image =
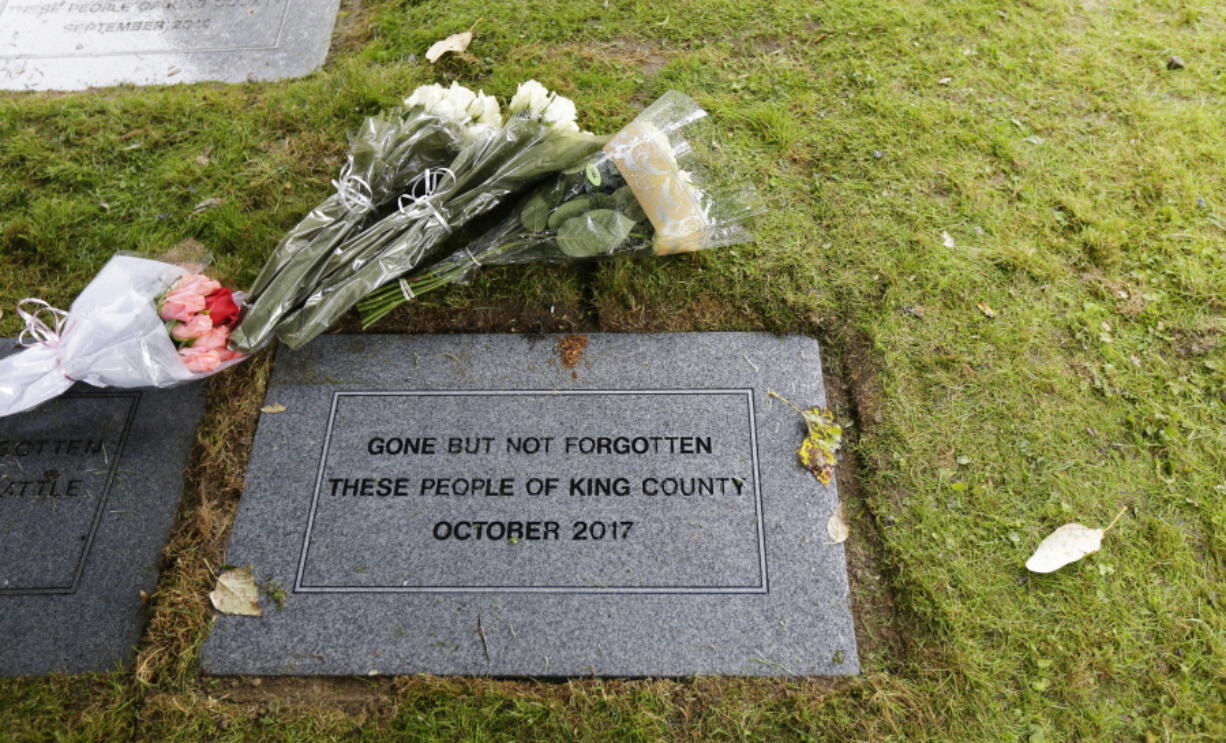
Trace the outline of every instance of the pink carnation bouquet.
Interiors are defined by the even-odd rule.
[[[231,335],[240,318],[242,298],[201,273],[199,261],[169,262],[121,254],[113,255],[65,312],[35,297],[18,302],[17,313],[26,323],[17,342],[23,350],[0,358],[0,417],[22,412],[59,395],[77,383],[114,388],[163,388],[197,381],[240,362],[245,356],[231,349]]]
[[[196,373],[212,373],[224,362],[240,358],[244,355],[229,348],[230,335],[240,314],[240,309],[232,291],[222,287],[220,283],[201,274],[188,274],[179,278],[158,301],[159,316],[166,322],[166,327],[178,350],[179,355],[189,370]]]

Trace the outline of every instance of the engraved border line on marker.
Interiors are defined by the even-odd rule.
[[[761,488],[752,388],[717,388],[713,389],[651,390],[470,390],[334,391],[317,478],[294,586],[294,593],[532,593],[589,594],[769,594]],[[756,522],[759,554],[759,584],[750,586],[324,586],[304,585],[303,581],[330,442],[341,397],[423,397],[510,396],[538,396],[629,395],[745,395],[748,405],[748,420],[751,434],[750,451],[753,470]]]
[[[151,50],[94,52],[90,53],[25,54],[0,54],[0,60],[78,59],[130,56],[176,54],[221,54],[233,52],[272,51],[281,48],[290,7],[295,0],[285,0],[276,34],[276,40],[272,45],[258,46],[239,46],[213,47],[201,49],[159,49]],[[9,0],[0,0],[0,22],[7,7]],[[236,8],[240,6],[230,6]]]
[[[310,540],[313,529],[316,512],[331,440],[340,396],[342,392],[333,392],[333,396],[324,441],[321,448],[320,463],[303,542],[298,568],[295,579],[294,591],[299,592],[303,590],[302,580],[310,547]]]
[[[98,498],[87,535],[75,568],[72,581],[68,586],[40,587],[0,588],[0,596],[59,595],[71,595],[77,592],[105,510],[118,469],[136,414],[142,395],[139,391],[126,392],[68,393],[60,398],[67,400],[116,399],[128,398],[129,406],[120,435],[101,494]]]

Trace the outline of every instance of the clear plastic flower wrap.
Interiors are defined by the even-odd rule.
[[[399,196],[413,179],[427,170],[448,164],[473,136],[473,124],[492,125],[498,113],[483,110],[493,98],[453,85],[451,92],[439,86],[423,86],[401,106],[365,119],[361,127],[351,136],[349,153],[337,179],[331,183],[337,189],[283,237],[259,273],[250,293],[252,304],[243,326],[235,333],[235,343],[251,351],[267,341],[281,318],[301,303],[322,274],[334,269],[340,258],[335,249],[375,219],[380,211]],[[451,104],[457,93],[467,99],[477,112],[475,117]]]
[[[305,250],[278,249],[257,280],[253,305],[234,335],[236,348],[252,352],[275,334],[291,348],[298,348],[328,328],[355,303],[382,284],[414,270],[424,260],[432,257],[456,228],[499,205],[507,195],[517,193],[543,177],[563,169],[598,148],[603,140],[578,130],[572,101],[549,91],[533,80],[521,85],[509,108],[510,119],[504,124],[496,99],[454,84],[449,88],[433,85],[419,87],[405,104],[420,106],[431,115],[463,125],[460,150],[406,179],[389,180],[384,195],[395,202],[372,218],[330,231],[325,227],[320,238],[307,237]],[[338,187],[338,199],[346,194],[343,180]],[[308,233],[314,223],[310,217],[303,222]]]
[[[581,161],[599,149],[606,139],[581,131],[575,123],[575,106],[570,100],[544,89],[540,84],[530,80],[522,85],[509,106],[509,118],[501,128],[491,129],[474,138],[445,170],[432,172],[421,188],[401,196],[401,207],[337,248],[334,269],[313,282],[308,298],[276,325],[275,332],[282,343],[297,349],[321,333],[372,291],[409,273],[433,259],[455,230],[497,207],[507,198]]]
[[[117,388],[168,387],[201,379],[240,361],[244,356],[228,349],[229,330],[238,316],[241,299],[198,272],[202,268],[119,254],[111,258],[65,312],[36,299],[22,300],[17,309],[27,325],[18,341],[26,348],[0,360],[0,417],[21,412],[60,395],[77,382]]]
[[[502,221],[467,246],[460,247],[428,269],[386,285],[359,303],[364,325],[370,326],[397,306],[425,292],[468,279],[483,266],[536,262],[561,262],[600,258],[633,251],[666,255],[698,251],[752,240],[748,220],[765,209],[753,186],[720,162],[718,139],[705,110],[683,93],[670,90],[609,140],[604,147],[577,166],[561,173],[522,198]]]

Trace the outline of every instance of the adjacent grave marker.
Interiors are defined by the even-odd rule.
[[[166,391],[98,390],[81,385],[61,397],[26,413],[0,418],[0,637],[0,676],[109,670],[130,661],[144,618],[140,592],[155,589],[159,557],[182,492],[182,476],[203,404],[200,385]],[[0,341],[0,357],[14,350],[12,340]]]
[[[286,410],[261,417],[226,563],[251,567],[264,586],[286,592],[282,607],[267,599],[263,618],[219,616],[205,648],[204,667],[210,673],[311,674],[428,673],[550,676],[853,674],[858,668],[842,544],[829,544],[825,526],[838,501],[834,486],[821,486],[795,459],[805,427],[796,413],[766,395],[772,389],[806,406],[824,401],[818,344],[812,339],[748,334],[601,335],[591,335],[582,361],[573,371],[559,362],[557,339],[514,336],[323,336],[299,353],[280,352],[265,402]]]
[[[0,0],[0,90],[73,90],[124,83],[158,85],[209,80],[228,82],[280,79],[308,74],[324,62],[340,0]]]

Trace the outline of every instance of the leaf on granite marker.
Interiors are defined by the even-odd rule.
[[[833,478],[834,468],[837,462],[837,452],[841,445],[842,429],[835,421],[833,413],[827,409],[816,407],[804,410],[772,391],[768,391],[769,395],[782,401],[802,416],[809,432],[797,452],[802,464],[823,484],[829,484]]]
[[[831,544],[839,544],[845,542],[849,536],[849,528],[846,520],[844,506],[840,502],[828,520],[827,525],[827,531]]]
[[[259,593],[251,570],[246,568],[229,570],[219,575],[215,589],[208,595],[215,610],[225,614],[249,616],[262,616],[262,611],[259,605]]]
[[[470,31],[454,34],[434,43],[425,53],[426,59],[433,64],[446,53],[451,52],[460,53],[465,52],[475,35]]]
[[[260,412],[268,414],[275,414],[283,412],[287,409],[285,405],[278,403],[267,405],[260,408]]]

